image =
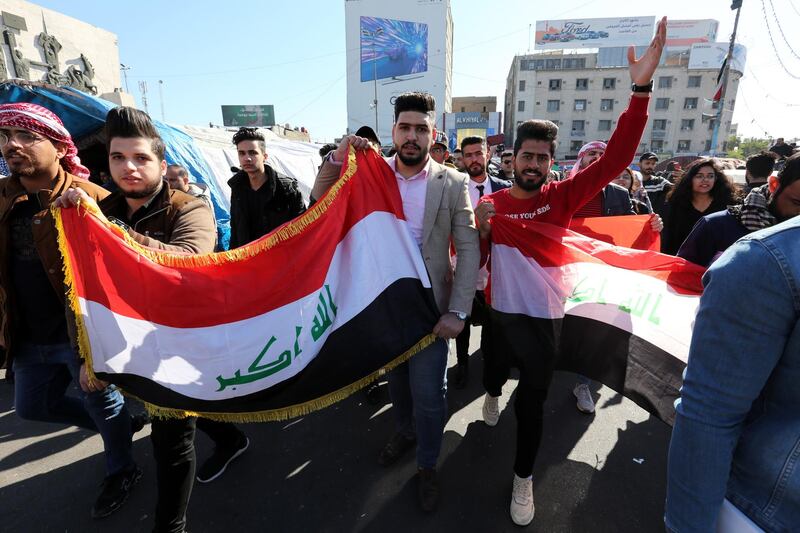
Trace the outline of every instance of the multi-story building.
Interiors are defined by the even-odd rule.
[[[593,53],[577,53],[573,51],[557,50],[518,56],[514,58],[507,80],[504,129],[507,144],[513,142],[517,125],[528,119],[548,119],[559,125],[559,142],[556,159],[574,159],[582,145],[589,141],[610,139],[620,113],[627,107],[631,83],[623,48],[602,48]],[[650,117],[636,153],[652,151],[665,156],[698,154],[710,150],[717,105],[708,105],[716,89],[718,68],[690,69],[688,52],[666,55],[654,76],[654,85],[649,112]],[[728,137],[741,72],[731,69],[718,145]]]
[[[453,97],[451,107],[454,113],[463,112],[480,112],[484,113],[489,112],[495,112],[497,105],[497,97],[493,96],[465,96],[461,97]]]

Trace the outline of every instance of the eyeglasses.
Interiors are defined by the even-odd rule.
[[[699,181],[715,181],[716,175],[714,174],[696,174],[693,178]]]
[[[23,146],[30,146],[38,142],[45,140],[45,138],[33,134],[33,133],[26,131],[19,131],[13,135],[6,132],[0,132],[0,147],[4,146],[9,143],[13,137],[16,141],[16,142]]]

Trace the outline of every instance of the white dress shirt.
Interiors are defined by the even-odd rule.
[[[396,169],[396,155],[385,160],[395,173],[402,201],[405,217],[413,238],[420,248],[422,248],[423,230],[423,225],[427,185],[427,179],[430,172],[430,157],[424,168],[418,173],[408,178],[403,177]]]

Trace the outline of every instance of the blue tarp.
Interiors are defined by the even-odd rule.
[[[98,133],[103,127],[107,113],[115,104],[91,95],[66,87],[44,86],[10,81],[0,83],[0,104],[11,102],[28,102],[37,104],[49,109],[59,116],[77,144],[85,136]],[[213,176],[212,172],[195,142],[188,134],[174,127],[153,119],[155,125],[166,146],[166,159],[168,164],[178,164],[186,167],[191,176],[208,187],[210,191],[218,226],[218,242],[221,248],[227,249],[230,236],[230,215],[225,205],[224,196]]]

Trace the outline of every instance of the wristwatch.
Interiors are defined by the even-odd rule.
[[[636,83],[632,83],[631,88],[631,92],[647,93],[651,93],[653,89],[654,85],[653,79],[646,85],[637,85]]]
[[[465,322],[468,316],[466,313],[458,311],[449,311],[452,313],[460,320]]]

